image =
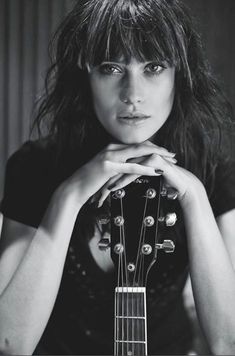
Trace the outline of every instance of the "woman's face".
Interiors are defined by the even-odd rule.
[[[133,58],[127,64],[123,59],[113,62],[104,62],[97,66],[92,67],[88,70],[94,108],[97,118],[109,134],[117,141],[128,144],[139,143],[149,139],[158,131],[168,118],[172,108],[174,97],[175,68],[161,65],[155,62],[140,62]]]

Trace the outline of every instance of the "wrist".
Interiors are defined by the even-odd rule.
[[[180,201],[181,206],[183,210],[186,210],[193,207],[200,206],[204,203],[202,202],[208,202],[208,198],[207,193],[203,184],[199,181],[195,184],[191,186],[190,187],[181,198]]]
[[[79,212],[84,203],[81,198],[81,196],[79,200],[79,193],[77,188],[77,190],[73,189],[73,187],[65,181],[57,188],[52,197],[53,202],[58,205],[71,211],[71,214],[73,214],[77,215]]]

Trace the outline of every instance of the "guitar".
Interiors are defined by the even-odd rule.
[[[177,195],[176,191],[172,189],[166,190],[163,186],[161,177],[148,177],[142,176],[123,189],[119,189],[111,194],[111,242],[105,241],[101,242],[103,246],[111,244],[111,256],[116,267],[117,285],[115,292],[114,331],[114,355],[147,355],[147,321],[146,290],[148,275],[151,268],[157,261],[158,251],[162,250],[166,253],[174,252],[175,246],[172,240],[163,239],[163,229],[167,226],[172,226],[176,223],[177,218],[175,213],[169,213],[163,216],[162,209],[164,197],[171,199],[176,199]]]

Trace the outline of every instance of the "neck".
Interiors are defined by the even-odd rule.
[[[145,287],[117,287],[115,290],[115,329],[114,352],[114,356],[125,355],[131,356],[134,355],[147,355],[147,339],[146,316],[146,291]]]

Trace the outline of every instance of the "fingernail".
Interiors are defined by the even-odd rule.
[[[98,207],[99,203],[99,201],[98,203],[97,201],[93,203],[93,206],[96,210],[99,206]]]
[[[163,170],[159,169],[155,169],[155,173],[158,175],[161,175],[165,172]]]
[[[169,150],[165,149],[167,154],[172,157],[175,157],[176,153],[168,151]]]
[[[111,184],[111,185],[106,188],[111,191],[115,186],[115,183]]]

